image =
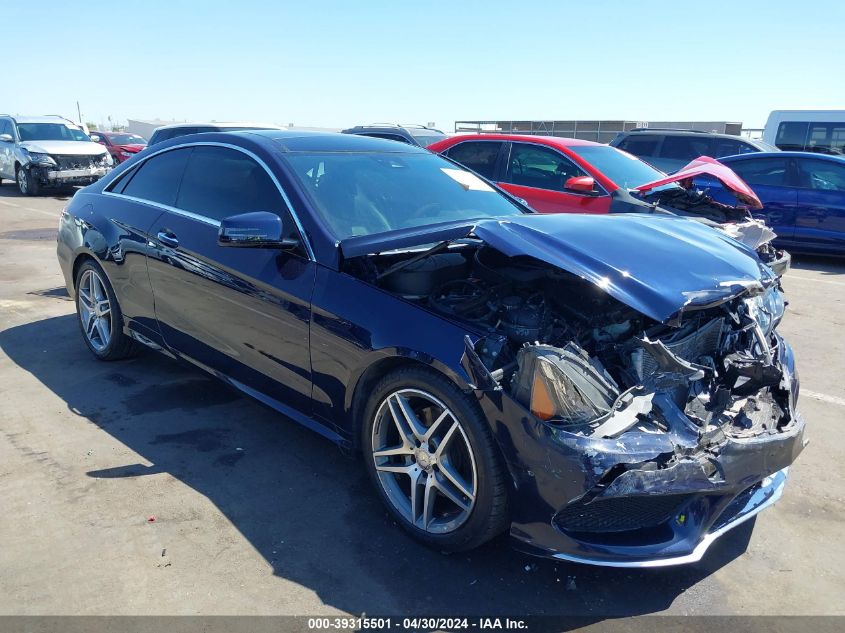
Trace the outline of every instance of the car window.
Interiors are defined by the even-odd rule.
[[[731,162],[727,165],[742,178],[748,185],[786,186],[787,182],[787,158],[768,157],[749,160],[740,160]]]
[[[645,157],[649,157],[654,156],[661,138],[659,135],[646,135],[638,136],[632,135],[625,138],[617,147],[636,156]]]
[[[709,137],[690,135],[666,135],[660,153],[660,157],[690,161],[703,155],[708,155],[710,152],[711,139]]]
[[[178,128],[174,128],[167,131],[167,136],[160,140],[167,140],[180,137],[186,135],[195,134],[199,132],[198,128],[194,127],[182,127]]]
[[[818,190],[835,191],[845,192],[845,164],[830,161],[807,159],[798,159],[800,187]]]
[[[286,214],[286,206],[275,184],[264,168],[247,155],[237,150],[213,146],[196,146],[187,162],[175,207],[219,221],[227,217],[244,213],[262,211],[277,213],[284,218]]]
[[[410,144],[409,140],[401,136],[393,134],[383,133],[368,133],[363,135],[366,136],[388,140],[396,141],[408,144]]]
[[[149,159],[143,163],[122,190],[122,194],[170,206],[174,206],[179,185],[191,149],[185,148],[165,152]]]
[[[623,150],[605,145],[571,146],[572,151],[582,158],[595,170],[606,176],[618,186],[627,189],[632,189],[638,186],[664,178],[665,174],[655,169],[642,160]]]
[[[8,134],[12,135],[12,132],[10,122],[7,120],[0,120],[0,134]]]
[[[329,228],[340,239],[441,222],[471,220],[521,214],[523,209],[478,177],[435,154],[427,153],[401,153],[391,152],[291,152],[283,155]]]
[[[498,155],[503,143],[499,141],[465,141],[457,144],[448,150],[447,154],[450,158],[489,179],[495,179],[495,168]]]
[[[89,136],[80,128],[69,124],[59,123],[20,123],[17,125],[18,135],[21,141],[53,140],[62,141],[90,141]]]
[[[408,131],[422,147],[427,147],[435,143],[443,140],[447,138],[445,134],[432,130],[419,131],[415,129]]]
[[[720,138],[715,138],[713,146],[713,157],[718,158],[722,157],[755,152],[760,151],[753,146],[740,140]]]
[[[845,154],[845,123],[811,123],[809,127],[809,132],[807,137],[805,149],[813,152],[838,155]]]
[[[809,124],[806,122],[784,122],[779,125],[776,136],[775,145],[782,150],[787,151],[803,151],[805,147],[805,143]]]
[[[585,172],[575,165],[572,161],[556,151],[549,148],[534,145],[519,143],[513,143],[508,168],[508,175],[507,180],[512,184],[556,191],[563,191],[565,182],[568,178],[576,176],[586,176]]]
[[[126,133],[124,134],[120,134],[112,135],[110,139],[108,139],[111,143],[116,145],[139,144],[147,144],[144,138],[138,135]]]

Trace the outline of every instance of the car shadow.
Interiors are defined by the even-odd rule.
[[[69,410],[115,438],[151,464],[129,463],[114,468],[86,473],[92,478],[143,478],[149,474],[167,472],[211,501],[270,564],[275,574],[313,590],[325,604],[350,613],[384,614],[565,615],[595,620],[659,612],[667,609],[680,594],[745,552],[752,529],[751,521],[719,539],[699,564],[652,570],[598,568],[529,557],[512,550],[505,536],[471,552],[447,556],[419,545],[394,524],[377,497],[358,458],[346,456],[326,440],[200,372],[150,351],[126,362],[102,363],[92,358],[81,338],[74,314],[27,323],[0,332],[0,349],[23,370],[28,372],[65,402]]]
[[[818,272],[823,275],[841,275],[845,274],[845,258],[839,257],[831,257],[818,255],[798,254],[793,254],[791,265],[792,269]]]

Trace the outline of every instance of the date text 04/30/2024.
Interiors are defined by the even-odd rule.
[[[307,625],[309,630],[412,630],[427,629],[450,630],[523,630],[527,628],[527,623],[522,619],[492,617],[488,618],[417,617],[395,618],[373,617],[318,617],[308,619]]]

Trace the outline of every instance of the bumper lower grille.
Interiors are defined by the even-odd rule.
[[[663,523],[672,518],[689,498],[689,495],[662,495],[660,496],[625,497],[599,500],[586,504],[578,502],[566,507],[555,516],[554,521],[559,529],[570,532],[589,532],[596,533],[629,531],[638,529],[654,527]]]
[[[53,157],[57,164],[60,170],[81,169],[89,168],[96,165],[96,161],[101,157],[97,156],[74,155],[54,155]]]

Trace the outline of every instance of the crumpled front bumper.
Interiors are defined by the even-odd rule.
[[[110,171],[110,167],[95,167],[76,169],[60,169],[44,166],[38,166],[34,165],[29,168],[32,175],[37,178],[41,184],[46,185],[60,186],[76,184],[90,184],[98,180]]]
[[[768,263],[769,266],[778,277],[781,277],[789,271],[791,267],[791,256],[789,252],[785,251],[780,251],[778,255],[775,259]]]
[[[778,336],[776,354],[790,383],[789,407],[792,418],[785,428],[760,436],[711,438],[701,446],[678,451],[679,438],[671,433],[657,434],[633,430],[613,439],[592,438],[572,433],[537,420],[505,394],[481,400],[514,478],[511,533],[519,548],[533,554],[589,564],[619,567],[652,567],[697,562],[717,538],[775,502],[783,492],[788,469],[804,447],[805,423],[794,409],[799,389],[792,351]]]

